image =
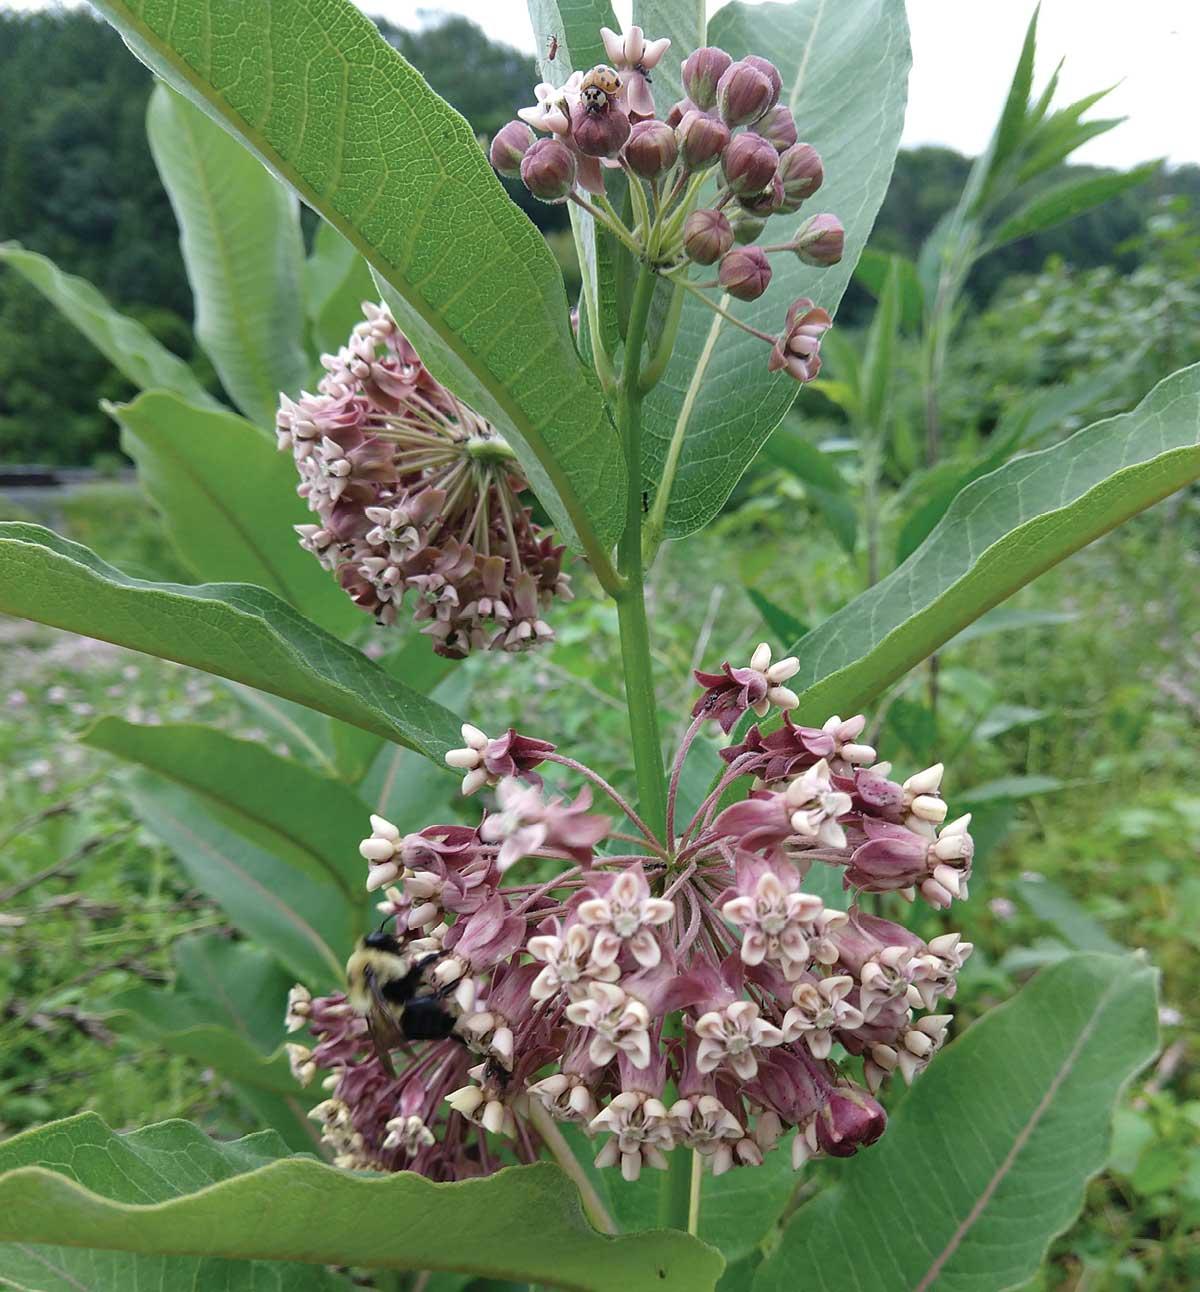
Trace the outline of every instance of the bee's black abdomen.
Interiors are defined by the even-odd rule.
[[[402,1026],[408,1040],[442,1040],[452,1035],[456,1020],[446,1012],[438,998],[430,996],[420,996],[408,1001],[404,1009]]]

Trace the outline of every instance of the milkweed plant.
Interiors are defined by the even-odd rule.
[[[899,136],[909,55],[900,0],[725,7],[707,25],[691,4],[650,5],[621,27],[603,3],[532,4],[542,75],[511,122],[481,142],[345,0],[98,2],[97,6],[164,82],[151,105],[150,140],[180,222],[201,335],[239,417],[86,287],[19,248],[4,253],[146,392],[113,413],[196,587],[134,579],[36,526],[0,525],[0,609],[172,658],[256,689],[317,756],[309,764],[207,729],[152,730],[106,718],[86,738],[137,765],[135,810],[294,986],[272,998],[287,1031],[233,1043],[211,1028],[211,1062],[283,1138],[206,1147],[180,1123],[122,1136],[81,1117],[7,1161],[22,1191],[3,1236],[107,1261],[117,1287],[145,1262],[279,1264],[304,1288],[450,1271],[577,1288],[951,1287],[970,1269],[996,1289],[1026,1280],[1103,1160],[1112,1100],[1153,1049],[1153,972],[1132,957],[1069,956],[952,1044],[957,979],[970,958],[971,813],[954,808],[954,765],[894,767],[870,711],[893,682],[1043,569],[1199,474],[1200,377],[1185,368],[1129,412],[969,483],[919,549],[892,573],[795,641],[764,641],[742,658],[699,660],[685,712],[660,709],[646,588],[662,546],[703,528],[822,365],[822,346],[883,196]],[[495,653],[549,652],[572,593],[607,599],[616,609],[629,739],[609,767],[588,765],[544,722],[499,729],[480,695],[459,715],[428,691],[467,655],[483,677],[510,666]],[[1045,132],[1085,128],[1031,93],[1033,29],[976,187],[992,202]],[[570,213],[584,287],[572,304],[548,250],[498,178]],[[407,778],[421,757],[459,790],[393,811],[365,788],[367,764],[403,748]],[[155,1145],[211,1165],[129,1197],[81,1151],[86,1142],[117,1161],[154,1161]],[[231,1001],[262,991],[242,941],[207,949]],[[326,222],[305,265],[295,193]],[[884,391],[890,356],[881,342],[866,356],[864,387]],[[214,993],[181,973],[171,998],[198,1010]],[[259,322],[240,345],[220,329],[251,316]],[[690,790],[702,754],[713,762],[702,793]],[[898,309],[895,270],[879,310]]]

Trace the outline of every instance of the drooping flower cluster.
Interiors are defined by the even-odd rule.
[[[796,1168],[814,1154],[848,1155],[878,1139],[887,1121],[874,1092],[895,1072],[911,1083],[945,1039],[957,973],[973,948],[952,931],[925,941],[902,925],[860,909],[859,894],[897,891],[941,910],[967,895],[973,849],[966,816],[947,825],[939,765],[898,782],[863,738],[865,719],[832,717],[819,729],[792,723],[796,697],[781,684],[796,670],[761,646],[748,667],[696,674],[703,690],[673,765],[665,835],[660,838],[598,773],[513,730],[493,739],[472,726],[446,761],[465,774],[463,793],[496,792],[478,827],[437,824],[407,836],[378,816],[360,849],[407,966],[424,964],[422,991],[454,1022],[448,1039],[416,1043],[395,1077],[389,1076],[368,1037],[368,1024],[341,994],[314,1000],[300,987],[289,1000],[288,1028],[310,1030],[315,1046],[290,1046],[295,1074],[305,1082],[323,1071],[328,1098],[314,1111],[341,1164],[459,1179],[539,1156],[550,1119],[573,1122],[600,1141],[596,1162],[633,1178],[677,1147],[697,1150],[715,1173],[757,1164],[794,1128],[790,1156]],[[773,705],[784,709],[784,723],[767,732],[757,726],[723,751],[726,772],[689,821],[676,826],[676,787],[689,748],[707,722],[728,728],[749,709],[764,716]],[[829,907],[804,885],[813,866],[834,866],[844,874],[845,908]],[[547,789],[536,770],[549,765],[588,782],[571,801]],[[728,803],[739,782],[749,782],[748,797]],[[594,791],[608,800],[608,813],[593,810]]]
[[[527,485],[509,447],[492,426],[432,376],[384,306],[365,303],[363,318],[338,354],[321,356],[325,372],[314,394],[303,393],[297,401],[282,395],[277,420],[278,446],[293,453],[301,481],[298,490],[320,522],[296,527],[302,545],[332,571],[354,601],[384,625],[393,622],[406,595],[438,654],[459,657],[480,649],[524,650],[554,636],[543,616],[552,599],[570,597],[569,577],[562,572],[563,548],[538,527],[518,498]]]
[[[782,243],[757,245],[772,215],[794,216],[824,182],[823,164],[814,147],[800,140],[797,122],[781,98],[782,80],[774,64],[756,55],[737,60],[717,47],[694,50],[681,65],[685,97],[657,118],[649,77],[671,43],[668,39],[647,40],[639,26],[621,33],[600,29],[610,63],[573,73],[560,88],[544,82],[534,87],[535,103],[495,135],[489,157],[499,174],[520,179],[533,195],[549,203],[573,201],[657,271],[772,347],[768,365],[806,383],[819,373],[819,339],[832,323],[829,314],[806,297],[793,301],[780,334],[769,336],[734,316],[703,294],[712,289],[740,301],[754,300],[766,291],[773,274],[769,254],[794,255],[810,266],[827,267],[842,259],[845,231],[836,216],[824,212],[803,220]],[[605,171],[618,168],[629,177],[635,220],[629,228],[605,196]],[[717,266],[716,278],[693,283],[688,276],[690,265]]]

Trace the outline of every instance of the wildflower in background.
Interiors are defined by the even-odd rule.
[[[898,782],[863,738],[865,718],[833,716],[819,729],[792,722],[794,659],[773,660],[764,643],[748,663],[695,674],[702,688],[671,770],[667,835],[658,838],[600,773],[513,729],[496,739],[469,725],[447,762],[466,775],[465,791],[495,793],[475,825],[441,824],[408,835],[378,816],[362,846],[369,890],[384,889],[383,913],[409,966],[425,964],[424,982],[450,1020],[451,1037],[416,1043],[391,1077],[373,1047],[366,1023],[341,992],[317,999],[298,986],[288,1000],[289,1060],[302,1083],[323,1077],[327,1098],[313,1111],[339,1163],[360,1169],[416,1170],[436,1179],[462,1179],[541,1154],[540,1116],[572,1122],[598,1140],[596,1162],[634,1180],[643,1169],[662,1169],[673,1149],[692,1148],[714,1173],[759,1165],[791,1128],[794,1165],[821,1154],[847,1156],[879,1139],[887,1120],[874,1094],[893,1074],[912,1082],[944,1042],[959,971],[973,948],[952,931],[925,941],[902,925],[860,909],[859,893],[903,890],[939,909],[966,895],[973,850],[965,816],[947,825],[940,764]],[[725,773],[689,821],[676,828],[677,788],[689,747],[708,722],[728,732],[746,713],[765,716],[782,709],[783,724],[768,732],[754,726],[724,750]],[[847,891],[844,907],[831,907],[804,885],[814,866],[836,867]],[[548,767],[586,781],[574,799],[548,790],[539,778]],[[605,813],[594,810],[593,791],[609,801]]]
[[[491,426],[430,374],[385,307],[368,303],[345,348],[321,358],[326,371],[314,394],[282,399],[277,419],[278,447],[292,452],[301,480],[298,491],[318,517],[318,523],[296,526],[301,545],[333,573],[352,599],[384,626],[393,622],[406,598],[437,653],[458,658],[476,650],[522,651],[554,638],[544,615],[555,598],[570,598],[570,582],[562,567],[564,549],[534,522],[520,498],[527,485],[508,445]],[[529,148],[520,164],[523,170],[540,147],[555,146],[543,140]]]

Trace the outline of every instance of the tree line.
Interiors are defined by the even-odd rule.
[[[85,277],[195,366],[202,379],[215,385],[215,375],[192,341],[190,298],[177,243],[177,228],[145,143],[144,116],[151,78],[107,25],[83,11],[0,13],[0,241],[14,239],[53,258],[64,270]],[[122,399],[130,393],[119,375],[16,274],[0,272],[0,461],[79,464],[117,454],[115,428],[97,406],[98,398]],[[529,56],[492,40],[465,18],[448,18],[411,32],[381,22],[385,36],[425,75],[432,88],[456,106],[481,136],[491,136],[529,97],[535,73]],[[1200,166],[1161,170],[1153,182],[1057,230],[1015,244],[985,261],[971,287],[976,303],[993,298],[1010,275],[1038,268],[1051,255],[1083,268],[1108,263],[1126,271],[1137,264],[1136,237],[1163,194],[1200,195]],[[970,160],[946,148],[926,148],[902,152],[873,237],[878,247],[912,254],[960,191]],[[517,185],[512,194],[547,233],[566,228],[564,210],[535,203]],[[842,322],[853,324],[865,301],[851,294],[843,307]]]

